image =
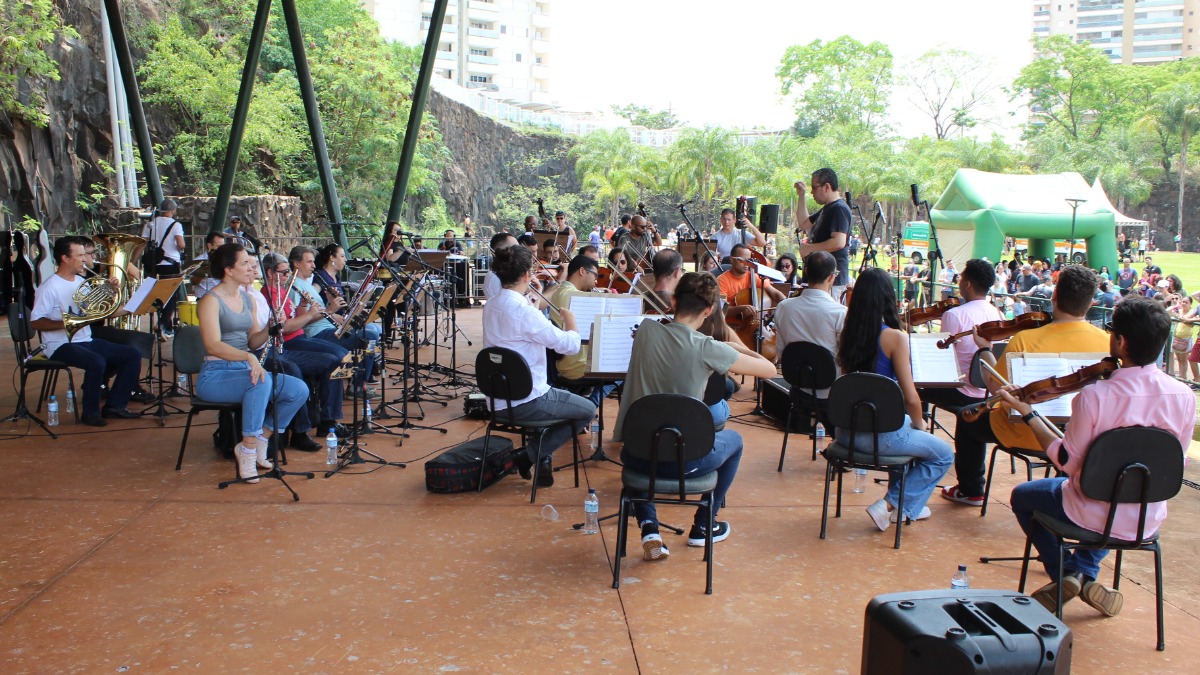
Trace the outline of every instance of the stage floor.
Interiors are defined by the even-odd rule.
[[[376,672],[857,672],[860,667],[865,607],[874,595],[922,589],[946,589],[958,563],[968,563],[972,588],[1016,590],[1019,563],[979,564],[980,555],[1019,555],[1024,541],[1007,505],[1016,477],[1001,470],[987,515],[933,497],[931,518],[906,528],[901,551],[892,550],[893,533],[879,533],[863,509],[884,491],[874,484],[862,495],[846,494],[845,517],[830,520],[828,539],[819,539],[824,462],[810,462],[808,437],[793,435],[784,472],[775,472],[782,434],[772,421],[750,415],[730,423],[745,438],[745,455],[722,517],[732,523],[732,536],[716,546],[713,595],[705,596],[702,551],[669,534],[670,559],[644,563],[636,539],[623,566],[621,590],[610,588],[616,527],[608,520],[597,537],[573,532],[588,485],[598,490],[603,514],[615,510],[620,480],[616,465],[587,463],[577,490],[566,470],[529,505],[529,483],[511,475],[481,494],[433,495],[424,489],[423,461],[441,449],[482,433],[483,423],[462,418],[464,389],[433,388],[453,395],[446,406],[424,401],[425,423],[450,432],[414,431],[402,446],[385,434],[366,437],[366,449],[409,467],[362,469],[328,479],[292,480],[298,503],[275,481],[216,489],[234,470],[210,445],[216,414],[198,415],[181,472],[173,471],[185,415],[171,415],[162,429],[156,419],[114,420],[100,431],[65,421],[57,442],[25,422],[0,426],[6,476],[0,502],[0,670],[7,673],[215,671]],[[1064,616],[1074,632],[1074,672],[1194,672],[1200,659],[1200,530],[1200,492],[1187,486],[1173,503],[1164,538],[1167,651],[1156,653],[1152,556],[1129,553],[1123,569],[1124,612],[1108,619],[1076,600]],[[457,313],[471,346],[459,338],[457,363],[468,374],[482,342],[480,309]],[[288,469],[324,471],[324,454],[290,451]],[[734,413],[746,413],[755,406],[749,385],[736,396]],[[690,523],[692,512],[661,506],[665,522]],[[11,344],[0,350],[2,372],[14,371]],[[563,516],[553,523],[539,515],[544,504],[553,504]],[[0,397],[5,415],[14,408],[12,389]],[[1031,576],[1031,590],[1046,582],[1039,570]],[[609,400],[605,419],[615,419],[616,400]],[[420,351],[423,363],[435,358],[428,346]],[[437,360],[450,364],[445,342]],[[1187,478],[1200,480],[1195,462]],[[1103,581],[1111,584],[1111,558]]]

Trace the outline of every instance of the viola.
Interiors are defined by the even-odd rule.
[[[956,297],[951,297],[944,300],[925,307],[910,309],[901,316],[901,320],[908,326],[912,326],[939,319],[948,310],[961,305],[961,300]]]
[[[1048,401],[1076,392],[1097,381],[1109,379],[1120,366],[1116,357],[1107,357],[1096,363],[1085,367],[1073,373],[1062,376],[1053,376],[1032,382],[1011,393],[1016,398],[1031,405]],[[964,407],[960,411],[964,420],[971,422],[978,420],[984,412],[1003,400],[1000,395],[995,395],[981,402]]]
[[[947,349],[963,338],[977,332],[983,339],[990,341],[1005,340],[1022,331],[1028,329],[1040,327],[1050,322],[1050,318],[1047,314],[1040,312],[1029,312],[1013,319],[992,321],[979,324],[973,329],[954,334],[938,342],[937,346],[942,349]]]

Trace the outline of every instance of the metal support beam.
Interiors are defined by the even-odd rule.
[[[436,0],[431,18],[420,69],[413,92],[409,121],[406,129],[403,148],[387,218],[388,223],[399,220],[410,177],[412,163],[415,157],[424,109],[442,29],[449,0]]]
[[[219,232],[224,230],[240,151],[257,71],[258,62],[268,22],[272,0],[258,0],[256,13],[239,90],[238,98],[234,112],[220,184],[210,228],[210,232]]]
[[[327,215],[334,239],[343,249],[348,249],[348,243],[341,218],[340,202],[334,181],[321,119],[305,49],[304,41],[299,22],[294,0],[281,0],[293,56],[316,162],[322,187]]]
[[[150,197],[153,202],[153,208],[157,209],[164,197],[153,148],[137,81],[132,58],[119,7],[118,0],[104,0],[104,5],[112,35],[122,80],[129,106],[130,120],[135,133]]]

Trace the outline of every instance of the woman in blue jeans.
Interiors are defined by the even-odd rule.
[[[931,516],[926,503],[933,489],[953,462],[953,450],[947,442],[928,433],[921,411],[921,404],[913,381],[907,335],[899,329],[897,301],[890,277],[881,269],[871,268],[858,277],[839,342],[838,359],[843,373],[866,372],[882,375],[897,381],[902,392],[906,414],[900,430],[879,434],[879,454],[912,456],[918,459],[907,475],[903,502],[905,519],[920,520]],[[889,524],[898,520],[895,510],[900,498],[899,470],[890,472],[886,496],[867,507],[867,513],[881,531],[888,529]],[[856,433],[852,450],[864,453],[873,453],[873,438],[870,434]],[[838,428],[837,439],[851,439],[850,430]]]
[[[249,483],[257,483],[257,468],[270,469],[272,465],[267,456],[268,442],[273,433],[286,430],[293,417],[308,398],[308,386],[299,378],[281,375],[273,381],[272,375],[266,372],[251,350],[261,348],[269,338],[269,320],[256,316],[254,301],[239,287],[253,282],[258,264],[240,244],[230,243],[217,248],[210,256],[211,275],[220,282],[199,301],[197,310],[206,356],[196,383],[196,391],[201,398],[217,402],[242,404],[242,441],[235,449],[239,476]],[[268,419],[268,408],[273,398],[275,406]],[[273,428],[265,428],[264,423],[269,420]]]

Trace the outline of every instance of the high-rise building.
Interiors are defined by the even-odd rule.
[[[435,75],[465,88],[483,91],[508,103],[537,110],[553,106],[550,72],[551,66],[552,0],[450,0],[441,33],[435,65]],[[381,32],[386,39],[424,46],[434,7],[433,0],[363,0],[363,5],[379,23]]]
[[[1033,0],[1033,33],[1040,37],[1056,34],[1070,35],[1079,43],[1090,43],[1108,54],[1112,62],[1127,64],[1152,64],[1200,55],[1200,0],[1077,0],[1065,2],[1058,0]]]

